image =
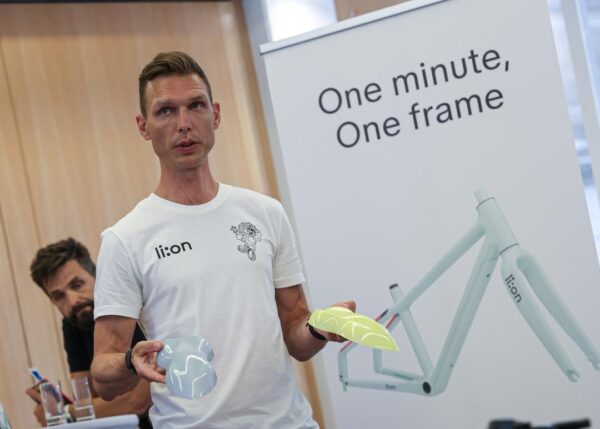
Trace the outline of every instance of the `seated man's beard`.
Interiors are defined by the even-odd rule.
[[[85,329],[92,329],[94,324],[93,314],[94,304],[94,300],[87,300],[83,302],[74,306],[68,319],[70,323],[80,328]],[[81,309],[85,309],[85,310],[80,313]]]

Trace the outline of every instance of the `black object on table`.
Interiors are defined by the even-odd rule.
[[[567,422],[557,423],[553,424],[549,426],[533,426],[529,423],[525,422],[518,422],[514,420],[495,420],[489,423],[488,429],[574,429],[587,428],[591,427],[591,423],[589,419],[583,419],[583,420]]]

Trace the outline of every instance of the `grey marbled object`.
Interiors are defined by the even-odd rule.
[[[157,356],[157,365],[166,370],[166,387],[174,394],[189,399],[198,399],[210,393],[216,385],[217,379],[216,374],[211,364],[214,355],[211,345],[204,339],[198,336],[181,337],[163,340],[164,346]]]

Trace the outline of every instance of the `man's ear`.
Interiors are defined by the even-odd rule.
[[[215,131],[219,127],[221,119],[220,104],[216,102],[214,104],[213,102],[214,119],[213,124]]]
[[[150,136],[147,129],[146,119],[144,117],[140,112],[136,116],[136,121],[139,133],[146,140],[150,140]]]

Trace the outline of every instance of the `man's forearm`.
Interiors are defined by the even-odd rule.
[[[125,353],[107,353],[94,357],[91,369],[92,376],[94,380],[94,387],[101,398],[109,401],[134,389],[141,378],[128,370],[125,364]]]
[[[288,326],[287,332],[284,332],[285,343],[291,356],[300,361],[305,361],[310,359],[322,349],[327,344],[327,340],[316,339],[310,332],[306,324],[306,323],[311,313],[307,313],[297,318]]]
[[[323,348],[328,341],[342,342],[346,340],[338,335],[328,332],[320,331],[316,329],[317,335],[326,338],[324,339],[315,338],[306,325],[309,318],[310,314],[301,284],[284,288],[279,288],[275,290],[275,298],[279,317],[281,324],[284,340],[290,355],[300,361],[305,361],[311,358]],[[354,301],[344,301],[335,305],[346,307],[354,312],[356,306]]]
[[[96,418],[127,414],[142,414],[146,412],[152,404],[150,397],[149,384],[144,380],[139,380],[139,382],[133,390],[123,395],[117,397],[110,401],[107,401],[99,397],[93,398],[93,402]]]

